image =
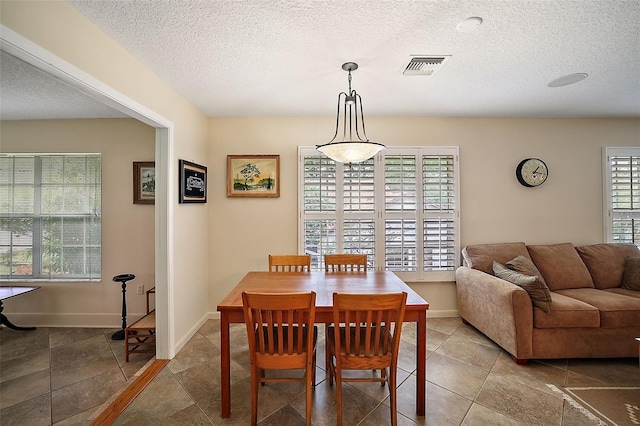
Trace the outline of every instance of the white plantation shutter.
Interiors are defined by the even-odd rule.
[[[456,266],[456,254],[457,250],[456,241],[456,197],[455,166],[454,157],[450,155],[428,155],[422,157],[423,201],[424,217],[423,221],[424,251],[423,261],[425,270],[450,270]]]
[[[302,181],[302,209],[303,215],[302,224],[303,228],[302,237],[304,249],[303,253],[311,256],[311,269],[316,270],[324,269],[323,254],[335,252],[337,246],[336,237],[336,201],[337,195],[336,166],[335,162],[319,155],[310,155],[304,157],[301,167]]]
[[[372,269],[374,265],[375,253],[375,164],[373,158],[361,163],[351,165],[347,164],[340,164],[342,171],[342,204],[343,208],[341,224],[342,244],[336,247],[334,253],[367,254],[368,269]]]
[[[605,231],[608,242],[617,243],[631,243],[640,246],[640,148],[605,148],[605,198],[604,203],[606,207],[605,216]]]
[[[385,269],[395,271],[417,271],[418,264],[417,233],[416,225],[417,221],[417,198],[418,174],[417,176],[418,150],[405,153],[387,153],[384,157],[384,245],[385,249],[384,264]]]
[[[388,148],[374,158],[358,164],[336,164],[311,147],[299,147],[300,165],[299,173],[300,181],[300,244],[299,251],[312,255],[312,269],[323,269],[323,255],[331,253],[359,253],[368,255],[369,269],[394,270],[406,280],[425,280],[452,279],[458,260],[459,247],[458,202],[458,149],[454,147],[400,147]]]
[[[0,158],[0,215],[0,278],[12,280],[29,280],[33,279],[62,280],[77,279],[92,280],[101,278],[101,157],[95,154],[50,154],[42,155],[2,154]]]

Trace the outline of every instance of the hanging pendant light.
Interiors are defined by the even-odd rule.
[[[374,156],[385,148],[383,144],[369,141],[366,134],[363,111],[361,96],[356,91],[351,89],[351,72],[357,70],[358,66],[355,62],[348,62],[342,65],[342,69],[348,72],[348,77],[349,89],[348,93],[342,92],[338,94],[338,103],[336,119],[336,127],[334,136],[329,143],[316,146],[316,149],[337,162],[346,163],[358,163],[366,160]],[[342,140],[335,141],[339,133],[342,133]],[[341,106],[343,119],[340,121],[341,111]]]

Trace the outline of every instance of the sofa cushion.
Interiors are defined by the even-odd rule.
[[[544,245],[533,245],[527,246],[530,256],[536,266],[539,270],[548,286],[551,291],[576,288],[594,288],[593,280],[586,266],[571,243],[562,243],[564,244]]]
[[[510,269],[525,275],[534,276],[538,277],[541,282],[547,287],[546,283],[540,272],[532,261],[529,257],[521,256],[517,256],[517,257],[507,262],[506,266]]]
[[[600,313],[600,327],[605,328],[636,327],[640,324],[640,298],[631,297],[612,292],[595,289],[582,288],[580,289],[571,289],[561,290],[556,293],[570,297],[596,307]]]
[[[619,287],[617,288],[612,288],[603,290],[611,293],[620,294],[631,297],[640,298],[640,291],[630,290]]]
[[[630,257],[626,259],[623,275],[621,282],[621,287],[628,290],[640,291],[640,257]]]
[[[533,309],[533,324],[534,328],[598,328],[600,325],[600,315],[597,308],[585,302],[553,292],[550,293],[552,301],[549,314],[545,314],[540,310]]]
[[[546,313],[549,313],[551,300],[550,292],[547,286],[536,276],[525,275],[516,271],[510,269],[499,263],[494,261],[493,264],[493,269],[496,277],[503,279],[521,287],[527,291],[534,307],[538,307]]]
[[[464,263],[467,266],[493,275],[493,261],[503,264],[517,256],[520,255],[530,258],[525,242],[515,242],[513,243],[502,243],[474,245],[466,246],[462,251]]]
[[[628,257],[635,257],[640,258],[640,250],[633,244],[594,244],[586,246],[576,247],[577,251],[587,267],[592,277],[595,287],[601,289],[620,287],[625,267],[625,262]],[[640,275],[639,277],[639,289],[640,291]]]

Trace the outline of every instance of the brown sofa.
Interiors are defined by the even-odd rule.
[[[638,264],[637,260],[626,260],[640,257],[640,250],[633,244],[599,244],[577,247],[569,243],[549,245],[527,245],[522,242],[466,246],[462,252],[464,264],[456,270],[457,297],[459,313],[462,318],[510,353],[516,362],[525,364],[528,359],[629,357],[638,357],[638,343],[634,338],[640,336],[640,291],[629,290],[630,263]],[[550,304],[541,306],[548,309],[549,313],[532,304],[530,294],[523,287],[494,276],[494,261],[501,265],[505,265],[520,255],[532,261],[541,277],[535,278],[535,282],[544,281],[549,290]],[[625,273],[625,288],[621,287]]]

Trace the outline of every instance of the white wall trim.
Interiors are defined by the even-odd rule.
[[[157,335],[156,358],[161,359],[172,359],[175,355],[174,306],[169,295],[173,292],[174,278],[171,266],[173,262],[173,235],[169,220],[172,216],[172,205],[177,190],[170,162],[174,152],[174,123],[114,89],[0,23],[0,49],[67,83],[74,88],[148,125],[156,128],[156,174],[159,178],[156,183],[155,221],[156,227],[155,279],[157,316],[156,331]]]

